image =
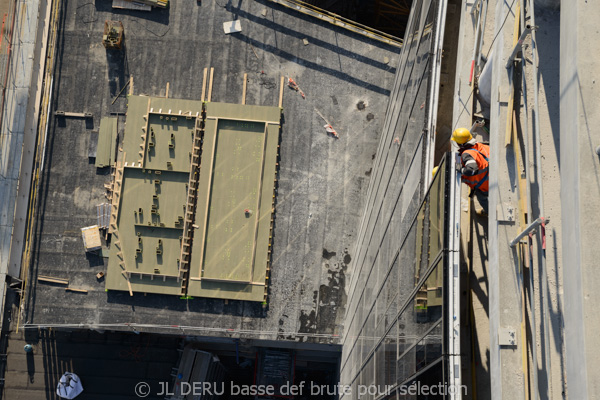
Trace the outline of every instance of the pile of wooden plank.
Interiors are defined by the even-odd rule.
[[[167,8],[168,4],[168,0],[137,0],[133,1],[127,0],[113,0],[113,4],[112,7],[115,8],[130,9],[135,10],[150,11],[151,7]]]

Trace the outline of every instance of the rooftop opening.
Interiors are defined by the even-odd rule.
[[[359,23],[369,27],[386,33],[399,38],[403,38],[405,33],[407,23],[413,1],[409,0],[357,0],[353,1],[341,0],[308,0],[306,1],[293,1],[296,3],[302,3],[322,9]]]

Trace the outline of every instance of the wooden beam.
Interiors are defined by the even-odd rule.
[[[46,276],[38,275],[38,281],[39,281],[54,283],[69,285],[69,281],[65,279],[52,277]]]
[[[205,100],[206,89],[207,81],[207,73],[208,69],[206,68],[204,68],[202,86],[202,90],[201,101],[204,102]]]
[[[84,118],[92,118],[93,114],[92,113],[82,112],[83,113],[75,112],[68,112],[57,110],[59,111],[55,111],[55,116],[62,117]]]
[[[166,96],[164,97],[169,98],[169,82],[167,82],[166,87]]]
[[[284,85],[284,76],[281,76],[280,85],[279,102],[279,107],[282,108],[283,97]]]
[[[126,271],[121,271],[122,274],[125,278],[127,282],[128,288],[131,297],[132,296],[133,296],[132,286],[131,285],[129,277],[129,273]]]
[[[246,104],[246,100],[247,82],[247,73],[244,74],[243,86],[242,103],[242,105],[244,105]]]
[[[210,102],[212,97],[212,89],[213,83],[214,69],[215,68],[211,67],[210,72],[210,77],[208,85],[208,96],[207,101]]]

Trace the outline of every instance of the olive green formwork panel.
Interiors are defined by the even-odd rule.
[[[98,136],[98,142],[95,162],[95,166],[99,168],[103,168],[111,165],[115,161],[114,154],[116,146],[117,130],[117,118],[111,117],[101,119]]]
[[[272,220],[281,110],[276,107],[251,106],[136,96],[129,96],[127,118],[122,154],[124,162],[116,226],[112,239],[106,283],[106,289],[128,291],[256,301],[263,301],[270,253]],[[180,263],[185,215],[189,200],[196,202],[188,236],[192,237],[187,288],[183,290]],[[190,191],[190,171],[195,130],[203,126],[204,130],[197,191]]]

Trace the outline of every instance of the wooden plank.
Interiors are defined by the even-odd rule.
[[[282,106],[283,97],[284,85],[284,76],[281,76],[280,85],[279,102],[278,106],[281,108]]]
[[[131,285],[128,272],[125,270],[120,272],[122,273],[122,274],[125,278],[127,283],[130,296],[133,296],[132,286]]]
[[[92,118],[93,114],[85,112],[79,113],[80,112],[75,112],[55,111],[55,116],[65,117],[82,118]]]
[[[210,102],[212,98],[212,90],[214,73],[214,69],[215,68],[211,67],[210,72],[210,78],[208,84],[208,94],[207,101]]]
[[[169,82],[167,82],[166,87],[166,96],[164,97],[169,98]]]
[[[243,86],[242,103],[240,104],[244,105],[246,104],[246,100],[247,82],[247,73],[244,74]]]
[[[134,74],[130,75],[130,81],[128,95],[133,95],[134,89],[134,80],[133,75]]]
[[[135,2],[127,0],[113,0],[112,4],[112,8],[121,9],[126,9],[142,11],[151,11],[152,7],[151,6],[146,4],[142,4]]]
[[[39,281],[54,283],[69,285],[69,281],[65,279],[53,277],[48,276],[38,275],[38,281]]]
[[[64,291],[68,291],[82,293],[88,293],[88,291],[84,289],[81,289],[68,287],[64,289],[66,290]]]
[[[206,89],[207,81],[207,73],[208,69],[206,68],[204,68],[202,86],[202,90],[201,101],[204,102],[205,100]]]

